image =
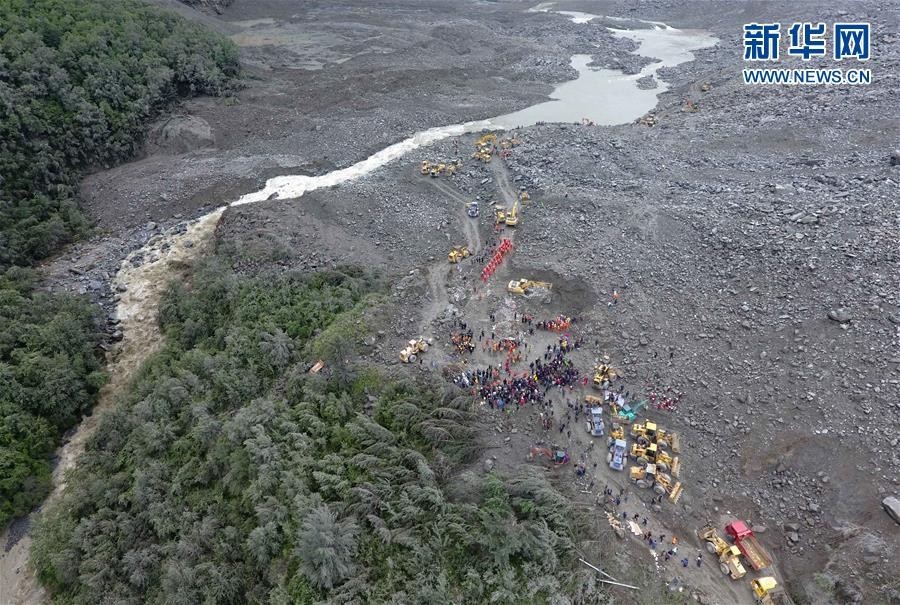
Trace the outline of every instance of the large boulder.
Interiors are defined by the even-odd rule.
[[[215,139],[211,127],[206,121],[199,117],[186,115],[177,115],[168,118],[155,125],[148,134],[147,149],[148,153],[160,153],[172,155],[176,155],[215,145]]]
[[[890,496],[883,499],[882,505],[885,510],[892,519],[900,525],[900,500],[896,497]]]

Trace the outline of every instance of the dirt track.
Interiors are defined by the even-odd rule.
[[[883,430],[897,421],[897,252],[889,246],[900,237],[894,208],[900,180],[886,156],[899,137],[888,84],[898,73],[896,46],[883,36],[873,68],[884,77],[869,89],[846,92],[853,104],[833,90],[804,94],[749,91],[735,80],[741,66],[737,32],[744,21],[804,18],[792,4],[644,3],[636,7],[600,2],[566,7],[657,20],[677,26],[709,28],[724,40],[719,47],[699,53],[697,61],[663,74],[676,87],[662,98],[659,126],[598,128],[538,126],[520,132],[524,142],[508,163],[471,164],[452,179],[420,177],[417,162],[456,152],[450,140],[377,171],[364,180],[309,194],[297,203],[274,201],[228,210],[216,231],[216,246],[232,254],[237,269],[251,273],[365,260],[399,278],[398,305],[372,355],[394,364],[398,347],[416,331],[447,341],[450,304],[480,331],[490,311],[511,316],[514,302],[503,294],[504,280],[526,276],[554,281],[554,303],[540,312],[577,314],[589,342],[599,341],[580,361],[587,368],[596,354],[609,354],[628,372],[631,387],[672,386],[687,393],[676,415],[651,412],[689,437],[685,461],[687,495],[677,509],[663,508],[652,521],[687,536],[707,519],[723,524],[727,511],[767,527],[761,538],[778,556],[795,593],[813,602],[885,602],[897,597],[891,570],[900,546],[897,528],[878,508],[884,493],[897,491],[896,435]],[[574,28],[562,17],[526,14],[522,5],[376,5],[345,27],[346,12],[323,4],[300,14],[292,3],[238,1],[215,22],[241,42],[253,76],[233,104],[203,99],[185,104],[184,112],[207,120],[216,136],[214,146],[183,154],[160,153],[89,178],[84,187],[86,206],[108,236],[97,244],[116,253],[69,255],[47,268],[58,287],[75,290],[116,270],[121,253],[170,225],[259,186],[267,176],[298,172],[319,173],[348,164],[423,127],[497,115],[525,106],[568,75],[570,54],[591,51],[599,63],[633,69],[641,63],[627,42],[603,35],[601,27]],[[444,259],[449,245],[463,243],[480,250],[490,231],[488,198],[510,205],[520,184],[533,193],[516,236],[516,253],[477,299],[469,288],[480,270],[471,259],[451,270]],[[498,467],[522,465],[521,452],[541,438],[533,419],[522,413],[509,422],[490,419],[486,436],[499,440]],[[734,588],[712,567],[681,579],[721,604],[747,598],[746,586]],[[895,32],[899,16],[887,3],[857,8],[860,16]],[[465,215],[464,202],[482,196],[482,219],[475,223]],[[616,479],[600,460],[596,489]],[[839,5],[814,10],[817,20],[835,20]],[[428,360],[452,360],[445,341]],[[614,287],[624,295],[616,309],[605,306]],[[682,112],[684,98],[697,99],[700,113]],[[572,450],[584,448],[587,439],[575,427]],[[828,314],[847,307],[848,321],[829,319]],[[639,561],[647,550],[634,543],[629,549]],[[70,265],[87,271],[73,281]]]

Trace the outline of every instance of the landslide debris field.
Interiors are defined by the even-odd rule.
[[[900,495],[900,213],[900,165],[897,101],[900,12],[894,4],[652,2],[559,2],[549,8],[661,22],[685,30],[704,30],[720,40],[715,47],[693,51],[696,59],[657,73],[669,86],[653,113],[655,125],[542,124],[498,133],[497,151],[487,163],[470,158],[481,132],[452,137],[413,151],[358,179],[291,199],[275,199],[226,209],[211,240],[241,274],[258,275],[354,264],[379,269],[392,284],[389,301],[361,335],[368,360],[409,372],[437,373],[449,381],[492,364],[504,373],[505,355],[484,349],[489,336],[519,340],[519,376],[563,335],[521,323],[523,313],[541,322],[561,315],[575,318],[567,333],[580,347],[564,356],[581,372],[574,388],[548,390],[548,408],[530,403],[501,412],[475,396],[485,454],[473,473],[543,465],[525,458],[532,446],[567,450],[570,462],[545,468],[556,486],[612,531],[608,517],[639,516],[640,531],[679,537],[679,552],[670,561],[625,527],[609,544],[604,570],[648,588],[665,584],[704,603],[753,603],[749,580],[724,577],[710,554],[697,566],[698,528],[746,519],[776,562],[771,571],[799,603],[899,603],[900,525],[881,508],[883,499]],[[543,101],[555,84],[575,77],[571,55],[590,54],[596,66],[636,73],[651,60],[634,53],[638,46],[607,28],[650,28],[646,22],[599,19],[575,24],[568,15],[530,11],[524,3],[303,3],[238,0],[209,14],[183,10],[234,39],[248,71],[245,88],[232,98],[192,100],[151,132],[144,158],[86,178],[81,198],[101,232],[46,265],[45,274],[56,289],[89,293],[113,315],[120,297],[113,278],[126,254],[261,186],[275,175],[319,175],[347,166],[426,128],[497,116]],[[871,86],[753,87],[742,84],[741,26],[746,22],[867,21],[874,25]],[[635,402],[656,394],[679,399],[673,410],[645,406],[637,416],[679,433],[682,494],[674,504],[628,481],[630,459],[621,473],[607,467],[605,437],[592,437],[573,408],[602,392],[580,382],[604,356],[623,376],[612,384]],[[520,277],[553,283],[550,297],[511,295],[506,283]],[[434,341],[419,363],[401,364],[397,352],[419,335]],[[496,228],[492,203],[508,208],[524,189],[517,226]],[[423,176],[420,162],[458,160],[463,164],[454,175]],[[486,282],[481,273],[502,237],[514,247]],[[451,339],[463,323],[474,332],[474,353],[456,352]],[[447,252],[463,244],[473,253],[456,265],[447,262]],[[518,142],[502,155],[498,139],[511,137]],[[480,216],[467,216],[466,203],[479,200]],[[646,602],[623,588],[621,602]],[[554,417],[549,431],[542,426],[540,412]]]

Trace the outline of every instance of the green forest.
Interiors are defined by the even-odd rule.
[[[97,346],[100,338],[98,312],[83,299],[41,292],[35,274],[26,267],[58,251],[64,244],[89,233],[90,225],[77,207],[77,185],[85,172],[131,158],[140,145],[149,121],[185,95],[222,93],[232,86],[238,69],[237,54],[232,43],[173,14],[133,0],[3,0],[0,4],[0,413],[0,525],[28,511],[45,496],[50,476],[49,458],[62,433],[93,405],[103,380]]]
[[[272,279],[237,277],[210,260],[188,285],[174,285],[166,295],[159,317],[166,339],[115,410],[106,414],[84,453],[63,499],[40,516],[31,557],[40,577],[62,603],[133,602],[178,604],[243,602],[294,603],[435,603],[549,603],[556,594],[573,592],[572,556],[574,536],[570,504],[538,473],[515,478],[459,472],[480,454],[470,399],[452,386],[347,361],[366,332],[360,310],[379,301],[379,281],[353,269]],[[305,371],[320,354],[329,364],[320,375]]]

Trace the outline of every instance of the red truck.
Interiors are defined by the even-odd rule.
[[[725,526],[726,533],[731,536],[738,548],[755,570],[760,570],[768,567],[772,565],[773,561],[765,549],[761,545],[752,531],[745,522],[737,520]]]

